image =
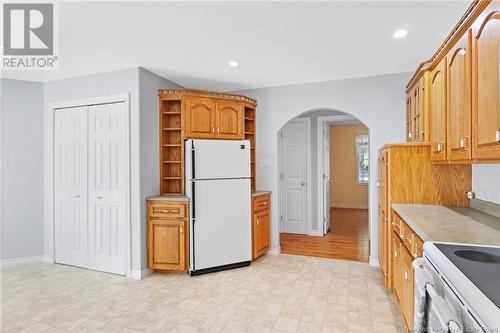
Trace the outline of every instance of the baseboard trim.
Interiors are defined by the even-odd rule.
[[[378,258],[374,258],[373,256],[369,256],[369,265],[373,267],[380,267],[379,263]]]
[[[360,204],[342,203],[337,203],[334,205],[330,207],[333,208],[339,208],[356,209],[366,209],[370,208],[366,205]]]
[[[140,270],[131,270],[130,273],[130,277],[131,279],[140,280],[146,277],[151,274],[152,270],[151,270],[147,268],[146,269]]]
[[[268,250],[268,254],[271,255],[279,255],[281,251],[281,248],[279,247],[275,248],[271,248]]]
[[[0,267],[7,267],[21,265],[31,264],[40,263],[44,261],[44,256],[41,255],[39,256],[23,257],[19,258],[15,258],[1,259],[0,262]]]
[[[54,258],[53,257],[48,255],[44,255],[43,257],[42,255],[42,261],[45,263],[49,263],[54,264],[55,262]]]

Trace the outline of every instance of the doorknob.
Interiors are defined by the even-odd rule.
[[[306,182],[302,181],[301,184],[301,186],[305,186],[306,184]]]

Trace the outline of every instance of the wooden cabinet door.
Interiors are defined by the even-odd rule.
[[[500,64],[499,60],[500,56],[500,12],[491,10],[486,16],[482,16],[477,29],[474,33],[473,44],[473,107],[473,149],[472,154],[474,159],[495,160],[500,160],[500,83],[499,72]],[[492,6],[498,6],[497,3],[492,3]]]
[[[431,74],[429,86],[430,86],[430,103],[431,125],[431,135],[430,139],[431,145],[431,161],[446,161],[446,58],[444,58],[436,67]]]
[[[254,242],[253,246],[254,258],[262,254],[269,249],[270,245],[270,210],[264,210],[254,214]]]
[[[210,98],[189,96],[186,98],[185,117],[185,138],[196,138],[200,139],[209,138],[215,138],[216,134],[215,113],[216,106],[214,100]]]
[[[471,83],[471,55],[471,51],[469,46],[470,32],[464,35],[450,52],[447,57],[447,141],[447,152],[449,160],[458,161],[466,161],[471,159]]]
[[[414,292],[414,279],[413,268],[412,264],[413,260],[412,256],[408,253],[407,249],[402,245],[401,246],[402,269],[403,271],[403,296],[401,302],[402,309],[405,320],[408,328],[413,328],[413,324]]]
[[[408,93],[407,96],[407,142],[425,142],[424,109],[424,95],[423,97],[424,89],[423,91],[424,83],[424,77],[422,77]]]
[[[413,135],[414,131],[414,125],[413,120],[414,118],[413,113],[414,109],[413,102],[414,102],[413,97],[413,92],[414,91],[410,90],[407,95],[406,104],[406,114],[407,118],[406,122],[407,138],[407,142],[412,142],[414,137]]]
[[[401,259],[401,249],[402,243],[400,239],[396,234],[397,233],[392,233],[391,236],[392,239],[391,254],[392,261],[393,287],[396,295],[400,302],[402,301],[403,291],[402,293],[403,279],[403,275],[401,265],[402,260]]]
[[[148,223],[148,267],[154,269],[177,270],[186,270],[186,255],[185,220],[167,219],[150,219]]]
[[[230,139],[239,140],[244,139],[244,130],[243,105],[230,101],[219,100],[217,103],[216,122],[216,134],[217,138],[224,139]]]

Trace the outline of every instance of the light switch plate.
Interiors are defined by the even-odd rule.
[[[258,159],[258,167],[264,168],[268,168],[270,165],[270,160],[267,158],[260,158],[262,159]]]

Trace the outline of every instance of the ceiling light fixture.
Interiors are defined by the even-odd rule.
[[[403,29],[399,29],[401,30],[398,30],[393,33],[393,37],[397,39],[399,39],[405,37],[407,35],[407,31]]]
[[[238,62],[234,60],[233,60],[229,62],[229,66],[234,67],[238,67],[240,65],[239,62]]]

